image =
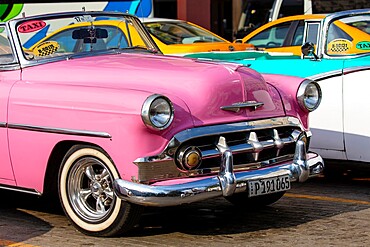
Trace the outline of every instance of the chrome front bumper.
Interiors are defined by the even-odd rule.
[[[276,165],[255,170],[233,173],[233,159],[231,150],[227,147],[226,142],[219,142],[218,147],[222,154],[222,160],[219,174],[217,175],[199,178],[194,178],[193,180],[184,183],[184,179],[171,180],[171,185],[163,185],[160,183],[149,185],[140,184],[120,179],[114,180],[114,190],[117,196],[122,199],[131,203],[140,205],[161,207],[178,205],[186,203],[190,203],[220,196],[230,196],[235,193],[246,192],[248,188],[248,181],[253,180],[271,178],[278,176],[288,175],[291,182],[303,182],[310,178],[318,175],[323,172],[324,166],[323,159],[317,154],[312,152],[306,153],[306,148],[303,141],[298,141],[296,145],[295,155],[293,160],[288,162],[283,162]]]

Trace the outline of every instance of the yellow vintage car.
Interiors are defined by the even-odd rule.
[[[246,43],[253,44],[257,49],[272,52],[290,52],[296,55],[301,55],[301,46],[307,42],[311,42],[315,45],[319,43],[323,35],[328,35],[325,48],[327,53],[333,55],[356,54],[369,52],[367,50],[360,47],[362,43],[370,41],[370,20],[357,19],[349,17],[340,21],[335,21],[327,33],[322,33],[323,27],[323,20],[327,15],[317,14],[311,15],[300,15],[285,17],[266,24],[258,28],[243,38],[241,43]],[[240,40],[234,42],[241,42]]]
[[[223,51],[242,51],[256,48],[253,45],[249,44],[232,43],[208,30],[193,23],[176,19],[156,18],[147,18],[142,20],[143,23],[160,49],[165,54],[182,54],[198,52]]]

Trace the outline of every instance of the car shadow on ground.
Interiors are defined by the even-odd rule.
[[[305,183],[293,184],[292,189],[288,192],[289,196],[285,196],[273,205],[253,209],[234,206],[223,198],[217,198],[181,206],[161,208],[145,208],[139,223],[132,231],[126,233],[125,237],[136,237],[162,235],[178,232],[191,235],[202,235],[206,236],[255,232],[262,230],[284,228],[291,227],[349,212],[354,212],[370,208],[370,193],[368,189],[370,185],[370,176],[363,178],[341,178],[337,180],[327,179],[323,177],[312,179]],[[0,190],[0,198],[7,198],[0,204],[0,225],[4,230],[12,221],[20,225],[19,230],[30,229],[29,233],[21,235],[23,239],[14,239],[6,236],[6,232],[0,231],[0,238],[21,242],[33,237],[41,235],[51,230],[55,224],[53,215],[59,216],[64,214],[57,201],[30,195]],[[26,211],[31,210],[50,215],[41,219]],[[307,195],[306,199],[298,196],[298,195]],[[334,200],[337,198],[345,199],[348,201]],[[12,229],[17,229],[13,224]],[[74,228],[70,224],[68,227]]]
[[[44,211],[57,212],[54,207],[50,207],[50,204],[46,201],[40,199],[39,197],[22,193],[0,190],[0,197],[2,198],[0,206],[0,242],[6,241],[10,246],[14,241],[14,244],[42,235],[50,231],[53,227],[51,223],[44,220],[29,213],[23,210],[29,210]]]
[[[243,233],[271,229],[292,227],[313,221],[349,212],[359,211],[370,208],[370,197],[368,189],[370,185],[370,178],[358,180],[354,178],[338,178],[341,180],[329,180],[322,178],[313,179],[308,182],[300,184],[294,184],[289,193],[273,205],[252,209],[248,208],[236,207],[223,198],[218,198],[196,203],[176,207],[160,208],[147,208],[141,219],[139,227],[130,233],[131,236],[144,236],[177,232],[193,235],[218,235]],[[306,198],[301,196],[306,194]]]

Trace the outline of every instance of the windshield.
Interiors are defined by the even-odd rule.
[[[144,23],[144,24],[149,32],[163,43],[168,45],[175,44],[189,44],[201,42],[225,42],[225,41],[208,31],[194,25],[184,22],[152,22],[148,23]]]
[[[348,16],[342,17],[333,21],[329,24],[326,45],[326,53],[331,56],[354,55],[362,54],[370,52],[370,14],[360,14],[362,15]]]
[[[114,49],[125,49],[138,48],[150,50],[157,46],[152,44],[148,38],[143,35],[142,28],[131,15],[97,15],[87,14],[78,16],[54,15],[55,16],[48,15],[43,18],[32,19],[28,19],[18,22],[16,26],[16,30],[26,59],[31,60],[38,60],[52,57],[68,55],[74,55],[80,53],[92,53],[97,51],[102,52]]]

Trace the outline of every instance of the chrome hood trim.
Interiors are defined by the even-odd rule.
[[[222,106],[221,109],[227,111],[239,112],[241,108],[252,108],[250,109],[255,110],[259,107],[263,106],[264,104],[265,103],[254,101],[248,101],[244,102],[241,102],[235,103],[231,105],[227,106]]]

